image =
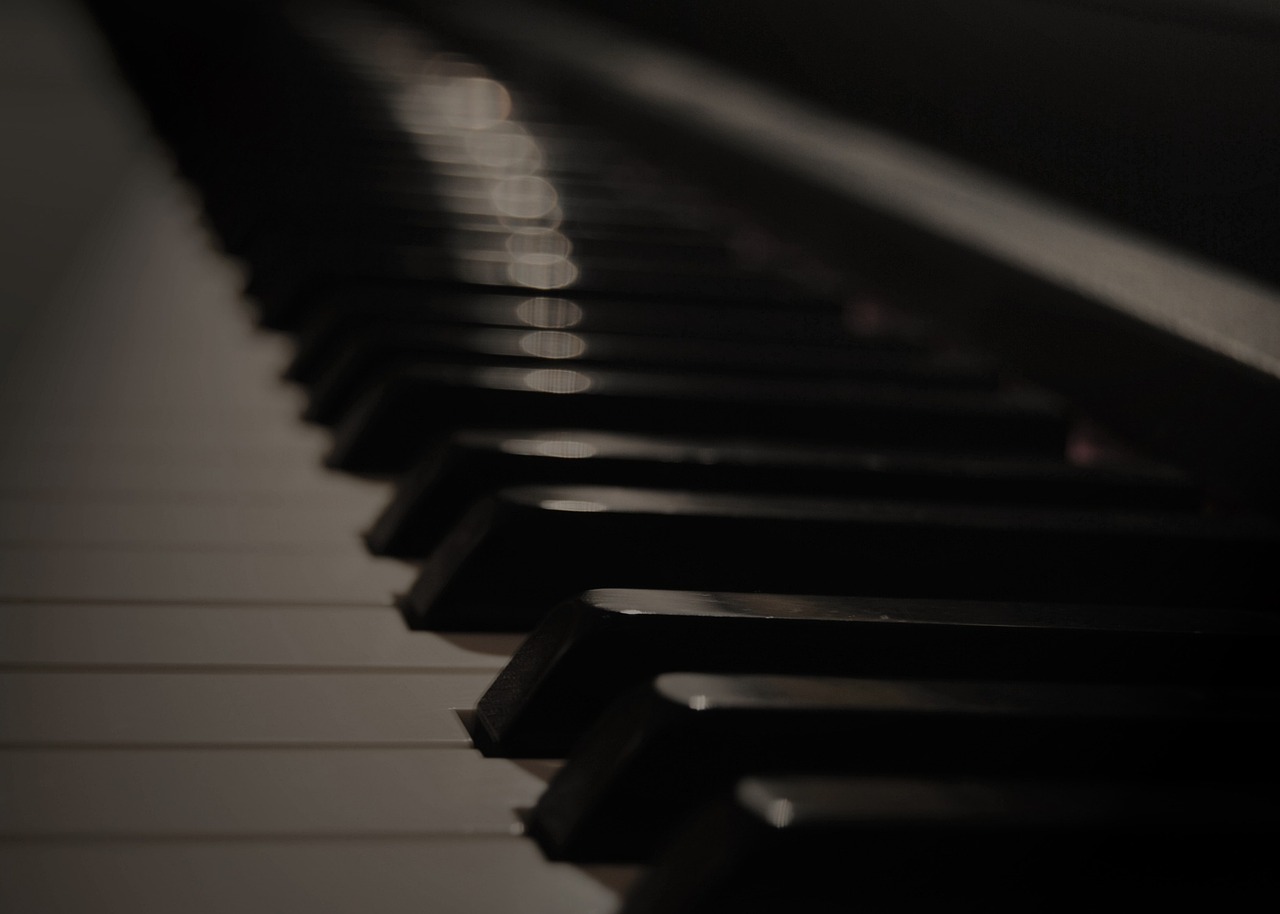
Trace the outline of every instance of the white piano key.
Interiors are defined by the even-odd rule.
[[[13,497],[0,500],[0,545],[90,546],[125,547],[134,545],[173,548],[201,547],[248,550],[307,549],[313,547],[358,550],[357,528],[346,513],[324,499],[282,505],[257,503],[130,500],[93,500]]]
[[[8,547],[0,551],[0,601],[79,601],[191,603],[261,603],[351,605],[385,604],[411,584],[415,569],[405,563],[373,559],[361,553],[358,544],[326,551],[297,554],[287,552],[195,551],[148,549],[53,549],[46,547]]]
[[[308,438],[318,441],[316,453],[322,453],[328,435],[319,429],[300,427],[288,417],[279,421],[236,421],[236,413],[223,413],[203,416],[207,421],[184,420],[175,412],[173,425],[166,423],[163,416],[130,416],[126,413],[117,424],[109,417],[82,416],[71,418],[59,415],[21,416],[27,421],[19,427],[5,426],[22,449],[41,448],[79,449],[91,453],[101,448],[128,446],[151,450],[214,448],[222,447],[233,441],[243,447],[262,450],[291,447]]]
[[[49,404],[71,407],[76,417],[94,415],[105,404],[128,416],[161,406],[167,411],[205,412],[235,401],[237,411],[263,413],[297,407],[297,391],[262,384],[265,376],[283,359],[286,343],[255,330],[229,307],[243,282],[240,271],[209,249],[191,215],[191,197],[152,161],[138,162],[114,190],[116,198],[107,218],[77,257],[60,291],[43,307],[39,321],[27,329],[19,349],[5,371],[6,383],[0,395],[0,413],[10,418]]]
[[[36,0],[10,0],[0,6],[0,59],[3,63],[0,96],[6,130],[4,169],[0,169],[0,198],[5,202],[0,227],[5,229],[0,265],[0,370],[17,355],[11,348],[67,282],[69,261],[115,202],[112,191],[135,165],[141,132],[137,107],[119,80],[105,78],[109,66],[102,46],[67,5]]]
[[[483,759],[475,750],[463,748],[340,748],[336,749],[108,750],[10,750],[0,753],[0,835],[5,838],[320,837],[518,834],[521,829],[516,809],[530,807],[546,784],[536,770],[504,759]]]
[[[67,366],[67,374],[53,387],[40,386],[33,392],[21,387],[15,391],[12,386],[0,399],[0,416],[9,428],[43,427],[47,423],[52,409],[57,408],[63,421],[110,428],[122,434],[132,430],[159,426],[186,427],[208,421],[218,428],[233,431],[253,426],[295,422],[302,403],[299,391],[282,391],[282,396],[250,401],[236,389],[222,391],[203,382],[174,382],[161,388],[166,394],[143,399],[126,390],[119,391],[101,383],[81,367]],[[184,395],[198,391],[203,395],[195,400]],[[62,390],[73,383],[81,386],[76,389]],[[249,372],[261,382],[260,372]],[[159,377],[150,383],[162,384]]]
[[[0,550],[0,692],[5,717],[0,726],[0,832],[14,840],[0,840],[0,910],[19,912],[351,912],[602,914],[614,910],[625,871],[587,870],[547,862],[532,842],[511,836],[517,811],[541,791],[545,766],[487,760],[467,748],[371,749],[384,739],[468,741],[450,706],[466,706],[513,649],[515,639],[492,636],[444,638],[407,631],[389,599],[411,583],[411,567],[364,556],[355,535],[387,498],[383,485],[339,477],[319,467],[329,434],[297,422],[300,392],[276,380],[287,358],[287,341],[257,331],[238,297],[240,270],[210,248],[190,193],[175,182],[78,6],[45,0],[27,3],[18,24],[55,23],[35,62],[65,61],[77,72],[57,77],[65,95],[76,97],[75,149],[103,181],[86,193],[62,174],[28,196],[51,213],[61,189],[91,213],[53,271],[60,282],[26,282],[47,293],[23,308],[28,320],[3,322],[0,354],[0,492],[64,506],[41,520],[9,513],[4,527],[94,523],[130,547],[8,546]],[[333,513],[322,529],[347,529],[348,542],[316,551],[312,529],[273,551],[144,547],[143,515],[162,516],[177,503],[219,505],[200,523],[231,526],[231,506],[306,505]],[[112,169],[103,175],[102,127],[112,134]],[[59,749],[17,748],[23,739]],[[114,514],[125,499],[144,506]]]
[[[174,914],[224,914],[235,911],[281,914],[350,914],[361,911],[396,914],[610,914],[636,870],[622,867],[581,868],[546,861],[532,842],[508,837],[307,841],[76,842],[11,845],[0,857],[0,909],[46,914]]]
[[[460,634],[443,636],[407,630],[399,611],[389,606],[169,605],[47,603],[0,604],[0,667],[90,667],[255,669],[320,669],[496,671],[504,665],[524,637],[516,634]]]
[[[180,497],[187,500],[241,498],[261,502],[295,501],[301,498],[320,499],[331,504],[349,499],[357,515],[380,506],[392,496],[391,488],[385,483],[341,475],[320,465],[325,443],[303,441],[292,447],[274,447],[256,450],[228,445],[223,447],[155,448],[131,447],[129,442],[117,442],[112,446],[99,446],[87,453],[79,448],[53,447],[21,449],[0,445],[0,494],[99,496],[115,495],[148,500]]]
[[[89,344],[94,348],[76,347],[74,354],[49,352],[45,363],[26,370],[31,378],[11,383],[0,397],[0,412],[12,421],[37,415],[51,404],[72,405],[74,416],[92,416],[108,406],[127,423],[155,414],[222,414],[288,420],[298,414],[305,400],[299,389],[266,379],[284,355],[279,340],[222,333],[208,321],[192,330],[184,341],[172,316],[148,314],[142,316],[111,314],[113,324],[102,327]],[[130,353],[149,347],[156,351],[147,359],[128,358]],[[145,338],[158,332],[162,338]]]
[[[454,709],[472,709],[493,678],[493,674],[443,673],[289,673],[189,672],[0,672],[0,746],[70,746],[403,745],[470,747],[470,739]]]

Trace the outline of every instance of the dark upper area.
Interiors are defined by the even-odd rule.
[[[1280,285],[1280,31],[1280,6],[1263,0],[775,0],[565,0],[563,4],[616,18],[649,33],[950,152],[1203,256]]]

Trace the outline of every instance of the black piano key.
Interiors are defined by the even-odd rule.
[[[515,183],[530,178],[554,189],[555,223],[588,241],[598,238],[597,226],[647,228],[636,239],[641,244],[664,237],[699,237],[710,258],[724,255],[725,247],[708,228],[725,217],[700,196],[665,176],[631,166],[631,157],[579,128],[576,136],[557,126],[549,136],[547,125],[513,122],[486,130],[449,129],[427,133],[405,128],[375,98],[350,98],[347,131],[339,135],[353,146],[347,154],[359,158],[361,168],[343,168],[342,145],[325,136],[331,156],[315,156],[306,141],[279,135],[277,146],[266,142],[254,170],[233,182],[242,216],[229,232],[239,250],[265,236],[319,239],[349,229],[348,237],[362,237],[367,230],[390,241],[397,229],[444,229],[463,222],[511,220],[512,213],[495,206],[492,191],[505,178]],[[493,161],[514,155],[519,161]],[[267,264],[272,258],[253,257]]]
[[[551,261],[532,261],[510,256],[470,256],[454,254],[433,244],[384,244],[354,236],[274,253],[269,259],[258,261],[270,267],[252,271],[248,291],[258,302],[262,323],[274,329],[290,329],[306,318],[312,297],[334,283],[418,282],[434,284],[446,291],[465,287],[477,292],[492,289],[544,294],[564,289],[576,293],[632,297],[758,299],[795,297],[794,284],[725,265],[664,267],[633,258],[585,261],[567,258]]]
[[[1216,909],[1253,907],[1258,891],[1269,891],[1275,830],[1280,822],[1280,801],[1274,793],[1259,795],[1237,785],[1174,781],[1140,785],[1109,782],[976,779],[777,777],[744,779],[689,822],[627,895],[620,914],[774,914],[779,911],[843,912],[855,907],[878,911],[948,910],[963,898],[996,912],[1076,911],[1115,906],[1133,910],[1178,909],[1193,901]]]
[[[562,251],[564,239],[570,241],[574,257],[585,262],[670,261],[673,267],[735,269],[745,274],[739,257],[713,233],[699,227],[666,223],[639,211],[614,209],[596,214],[602,218],[584,221],[567,214],[555,220],[556,225],[518,229],[482,211],[455,211],[442,206],[435,195],[436,181],[418,176],[420,187],[377,191],[346,189],[350,200],[297,203],[265,220],[259,221],[237,244],[237,253],[269,272],[273,263],[282,260],[316,260],[316,253],[340,248],[353,239],[406,249],[434,242],[464,257],[469,253],[516,253],[512,243],[560,240],[554,251]]]
[[[416,105],[409,119],[380,109],[379,99],[353,98],[366,150],[367,168],[359,174],[346,173],[347,181],[361,182],[375,190],[414,188],[423,172],[430,173],[433,196],[465,206],[470,199],[493,200],[488,193],[495,181],[536,175],[554,184],[558,203],[568,215],[579,211],[591,216],[602,210],[609,218],[590,221],[625,223],[627,216],[646,223],[705,228],[727,220],[733,211],[695,186],[649,164],[633,149],[543,103],[535,111],[517,103],[502,121],[474,127],[457,123],[458,110],[445,113],[445,123],[425,124],[421,118],[431,116],[428,106]],[[510,93],[510,83],[496,91]]]
[[[252,198],[252,208],[261,215],[235,234],[245,239],[236,247],[252,265],[249,290],[260,302],[265,323],[279,328],[293,325],[315,292],[341,280],[416,279],[440,283],[551,290],[565,288],[626,294],[727,297],[788,295],[794,286],[759,269],[760,262],[735,256],[718,235],[725,216],[665,178],[618,182],[627,162],[598,166],[589,178],[544,167],[539,162],[517,170],[486,164],[484,150],[472,148],[478,138],[493,138],[495,131],[466,130],[455,123],[415,132],[402,119],[386,126],[398,155],[398,165],[375,164],[338,180],[285,166],[284,189],[278,175],[267,175],[268,202]],[[549,260],[541,250],[525,251],[520,243],[550,237],[558,238],[565,248]],[[640,234],[634,245],[601,243],[601,238],[629,225]],[[696,248],[665,241],[684,237],[692,227],[702,240]],[[372,103],[372,120],[397,118]],[[536,143],[526,130],[513,126],[523,139]],[[287,205],[271,205],[282,196]]]
[[[422,366],[398,369],[362,398],[338,427],[329,465],[354,472],[389,473],[406,470],[428,446],[462,427],[575,427],[605,430],[714,435],[750,435],[952,452],[1060,455],[1064,449],[1065,423],[1054,399],[1037,393],[916,390],[838,381],[738,378],[691,374],[568,368],[519,369],[506,366]]]
[[[742,278],[757,272],[742,263],[720,239],[707,230],[680,224],[663,212],[616,201],[599,200],[566,209],[554,219],[531,220],[523,227],[495,210],[491,195],[496,181],[492,175],[476,181],[478,193],[471,198],[444,195],[438,174],[423,170],[407,176],[403,186],[380,188],[343,187],[347,200],[311,200],[309,206],[294,205],[254,228],[238,246],[238,252],[261,271],[255,282],[270,285],[270,276],[287,264],[307,263],[325,270],[324,252],[373,250],[369,243],[406,250],[437,240],[460,263],[474,256],[529,254],[539,252],[527,244],[557,240],[559,244],[540,253],[564,253],[580,264],[668,263],[670,272],[698,276],[713,271]],[[540,179],[555,192],[564,193],[563,181]],[[763,279],[764,289],[776,285],[776,280]]]
[[[613,700],[663,672],[808,674],[877,678],[931,678],[1199,684],[1269,684],[1278,680],[1272,661],[1280,644],[1280,620],[1270,614],[1223,610],[1015,604],[632,590],[591,591],[559,606],[532,632],[478,703],[472,732],[477,747],[488,755],[512,757],[562,757]]]
[[[319,294],[313,302],[314,314],[302,331],[296,355],[287,372],[289,379],[311,382],[345,350],[348,339],[375,326],[379,332],[412,334],[427,328],[466,326],[641,335],[714,340],[772,341],[835,346],[870,354],[922,350],[898,336],[855,337],[848,332],[841,309],[827,303],[796,299],[784,302],[621,300],[525,294],[448,293],[419,284],[373,283],[335,286]]]
[[[402,604],[411,625],[439,630],[528,630],[557,603],[586,590],[601,587],[830,594],[1275,609],[1269,573],[1279,540],[1273,523],[1180,516],[1163,513],[1082,512],[573,486],[529,486],[505,490],[475,506],[423,564],[420,576]]]
[[[428,552],[473,502],[504,487],[534,484],[595,484],[697,490],[803,494],[882,499],[1076,507],[1119,507],[1182,510],[1196,509],[1200,497],[1195,487],[1177,474],[1156,468],[1104,469],[1078,467],[1060,461],[990,457],[980,459],[802,445],[783,442],[666,437],[563,430],[468,430],[456,433],[429,454],[398,486],[397,494],[365,536],[374,554],[420,557]]]
[[[1270,732],[1280,720],[1274,692],[1246,689],[1037,682],[969,682],[702,675],[667,673],[618,702],[580,742],[550,782],[528,819],[529,830],[553,859],[602,860],[647,860],[675,825],[715,791],[748,774],[836,773],[865,775],[1108,778],[1137,781],[1179,778],[1261,783],[1273,778],[1279,758]]]
[[[676,230],[665,232],[656,226],[632,227],[607,224],[574,227],[562,225],[559,229],[528,229],[515,233],[507,226],[456,224],[443,232],[443,242],[447,247],[468,257],[491,258],[495,256],[553,257],[567,254],[571,248],[573,262],[585,264],[637,262],[660,264],[677,274],[708,269],[744,270],[739,258],[718,239],[708,236],[693,241]]]
[[[813,346],[781,342],[722,341],[540,329],[435,327],[412,330],[374,326],[348,339],[341,355],[313,384],[305,417],[319,423],[337,423],[358,397],[398,367],[476,364],[530,369],[585,366],[763,377],[836,378],[852,382],[880,383],[913,388],[995,389],[998,377],[991,369],[972,358],[948,354],[909,351],[874,353],[832,346]]]

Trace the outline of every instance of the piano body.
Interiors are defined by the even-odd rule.
[[[1135,25],[1150,5],[1089,3],[976,4],[965,26],[943,4],[865,4],[866,23],[918,41],[879,44],[849,21],[859,13],[772,2],[748,4],[759,27],[741,24],[742,4],[597,6],[709,54],[711,64],[576,12],[440,3],[428,15],[409,3],[373,13],[359,6],[286,6],[287,16],[246,4],[157,14],[171,31],[147,29],[142,4],[100,10],[124,63],[205,199],[197,203],[113,69],[107,47],[83,10],[29,3],[4,15],[26,36],[23,77],[59,106],[32,120],[23,147],[34,179],[14,198],[29,201],[16,308],[4,315],[3,442],[0,442],[0,908],[15,912],[684,910],[644,893],[627,896],[646,871],[631,861],[551,860],[525,832],[528,813],[563,763],[545,758],[486,757],[473,748],[474,708],[525,638],[525,632],[411,630],[422,555],[411,559],[370,556],[360,537],[397,492],[406,501],[415,490],[384,472],[355,475],[323,466],[355,462],[371,422],[339,425],[339,452],[328,431],[301,421],[304,397],[281,379],[291,339],[260,328],[241,293],[246,267],[266,320],[296,334],[308,303],[359,287],[325,232],[271,238],[271,208],[285,193],[254,170],[281,139],[273,124],[242,136],[217,132],[307,90],[344,90],[350,72],[390,98],[443,67],[481,95],[499,85],[474,60],[509,75],[519,109],[525,87],[562,95],[648,150],[649,159],[621,158],[616,177],[651,191],[667,185],[650,160],[698,175],[731,209],[671,181],[666,211],[690,211],[696,242],[675,232],[669,245],[605,223],[580,249],[614,251],[620,239],[664,251],[658,266],[623,255],[582,261],[582,282],[603,276],[603,292],[565,278],[561,234],[542,225],[525,260],[453,252],[472,272],[438,277],[437,250],[397,263],[443,302],[505,295],[535,317],[522,331],[546,344],[572,342],[572,327],[548,318],[630,298],[650,308],[642,325],[707,297],[707,284],[741,282],[758,299],[805,290],[788,308],[835,299],[852,347],[868,339],[925,338],[951,356],[977,344],[1021,376],[1070,396],[1089,419],[1072,425],[1068,455],[1073,470],[1132,455],[1126,442],[1188,470],[1205,493],[1167,517],[1257,526],[1266,549],[1280,453],[1280,294],[1276,286],[1275,96],[1240,99],[1241,86],[1266,89],[1277,21],[1262,3],[1174,4],[1130,62],[1156,67],[1130,94],[1093,87],[1065,109],[1084,122],[1124,122],[1123,107],[1167,79],[1164,43],[1202,32],[1205,74],[1229,60],[1222,83],[1186,105],[1216,117],[1182,154],[1133,189],[1137,146],[1118,153],[1108,185],[1102,157],[1106,129],[1084,144],[1089,161],[1073,164],[1049,118],[1040,132],[993,151],[985,169],[965,164],[995,124],[1031,114],[1037,85],[1011,87],[996,48],[975,76],[1002,104],[958,101],[945,73],[914,70],[954,34],[990,36],[992,20],[1067,34],[1094,15]],[[355,244],[374,247],[381,229],[344,192],[413,178],[397,172],[395,155],[343,142],[347,125],[368,114],[338,91],[333,124],[308,125],[333,147],[296,159],[295,204],[349,218]],[[326,60],[343,79],[283,66],[258,106],[254,80],[270,73],[262,48],[230,44],[244,21],[285,22],[307,61]],[[1244,794],[1259,848],[1275,848],[1274,781],[1253,784]],[[435,182],[404,206],[428,221],[456,147],[433,126]],[[577,122],[528,101],[547,133],[509,133],[572,146]],[[369,169],[312,198],[311,175],[333,175],[338,161]],[[707,233],[730,238],[731,268],[699,261]],[[909,50],[883,95],[855,88]],[[523,442],[543,449],[571,419],[526,428]],[[835,79],[833,35],[853,36],[858,52]],[[1266,670],[1253,671],[1249,699],[1276,709]],[[562,385],[596,367],[531,369],[537,378]],[[253,217],[243,238],[228,237],[230,199]],[[567,488],[570,511],[609,514],[609,506]],[[975,596],[937,592],[933,582],[873,598]],[[1201,188],[1185,189],[1186,168],[1215,164]],[[1277,609],[1274,592],[1222,612]],[[1022,380],[998,381],[1011,397],[1041,395]],[[1147,111],[1141,131],[1167,128],[1167,111]],[[854,594],[801,581],[781,590]],[[183,146],[204,131],[219,155]],[[839,910],[858,904],[851,894],[817,900]],[[1123,71],[1109,39],[1092,47]],[[184,106],[196,98],[228,106],[207,112]],[[1184,188],[1148,206],[1154,186]],[[931,134],[939,120],[975,128]],[[329,110],[303,93],[298,111]],[[479,417],[478,426],[503,424],[503,413]],[[590,189],[600,170],[572,176]],[[534,182],[508,200],[518,211]]]

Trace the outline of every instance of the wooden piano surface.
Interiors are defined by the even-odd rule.
[[[27,259],[24,307],[8,320],[0,408],[0,758],[0,908],[17,912],[276,911],[607,912],[634,874],[626,867],[582,867],[548,862],[522,834],[517,811],[534,804],[555,764],[486,759],[476,752],[454,709],[470,709],[517,645],[519,636],[409,633],[390,598],[412,583],[412,566],[365,555],[357,538],[391,494],[386,486],[323,470],[327,435],[301,423],[299,394],[278,380],[287,355],[282,341],[255,329],[239,294],[242,276],[209,245],[196,203],[152,139],[78,8],[34,3],[13,18],[42,50],[29,73],[68,114],[69,131],[48,132],[63,158],[94,187],[62,187],[68,205],[34,234],[80,238],[51,261]],[[31,163],[50,155],[32,134]],[[27,194],[47,216],[49,198]]]
[[[31,166],[56,153],[70,169],[97,169],[92,186],[67,189],[51,174],[32,209],[81,237],[52,278],[28,260],[29,312],[13,332],[0,403],[0,850],[0,908],[14,912],[280,911],[604,911],[613,904],[612,876],[546,863],[519,831],[514,809],[532,804],[544,782],[539,767],[479,757],[452,708],[471,708],[513,646],[511,637],[410,634],[389,599],[411,581],[410,566],[365,555],[357,537],[389,495],[385,487],[321,469],[325,435],[300,423],[298,393],[277,381],[286,354],[280,340],[255,329],[239,297],[240,275],[209,243],[190,193],[178,183],[77,8],[35,4],[13,19],[34,51],[22,78],[61,108],[47,108],[46,133],[27,137]],[[80,149],[39,147],[68,133]]]

